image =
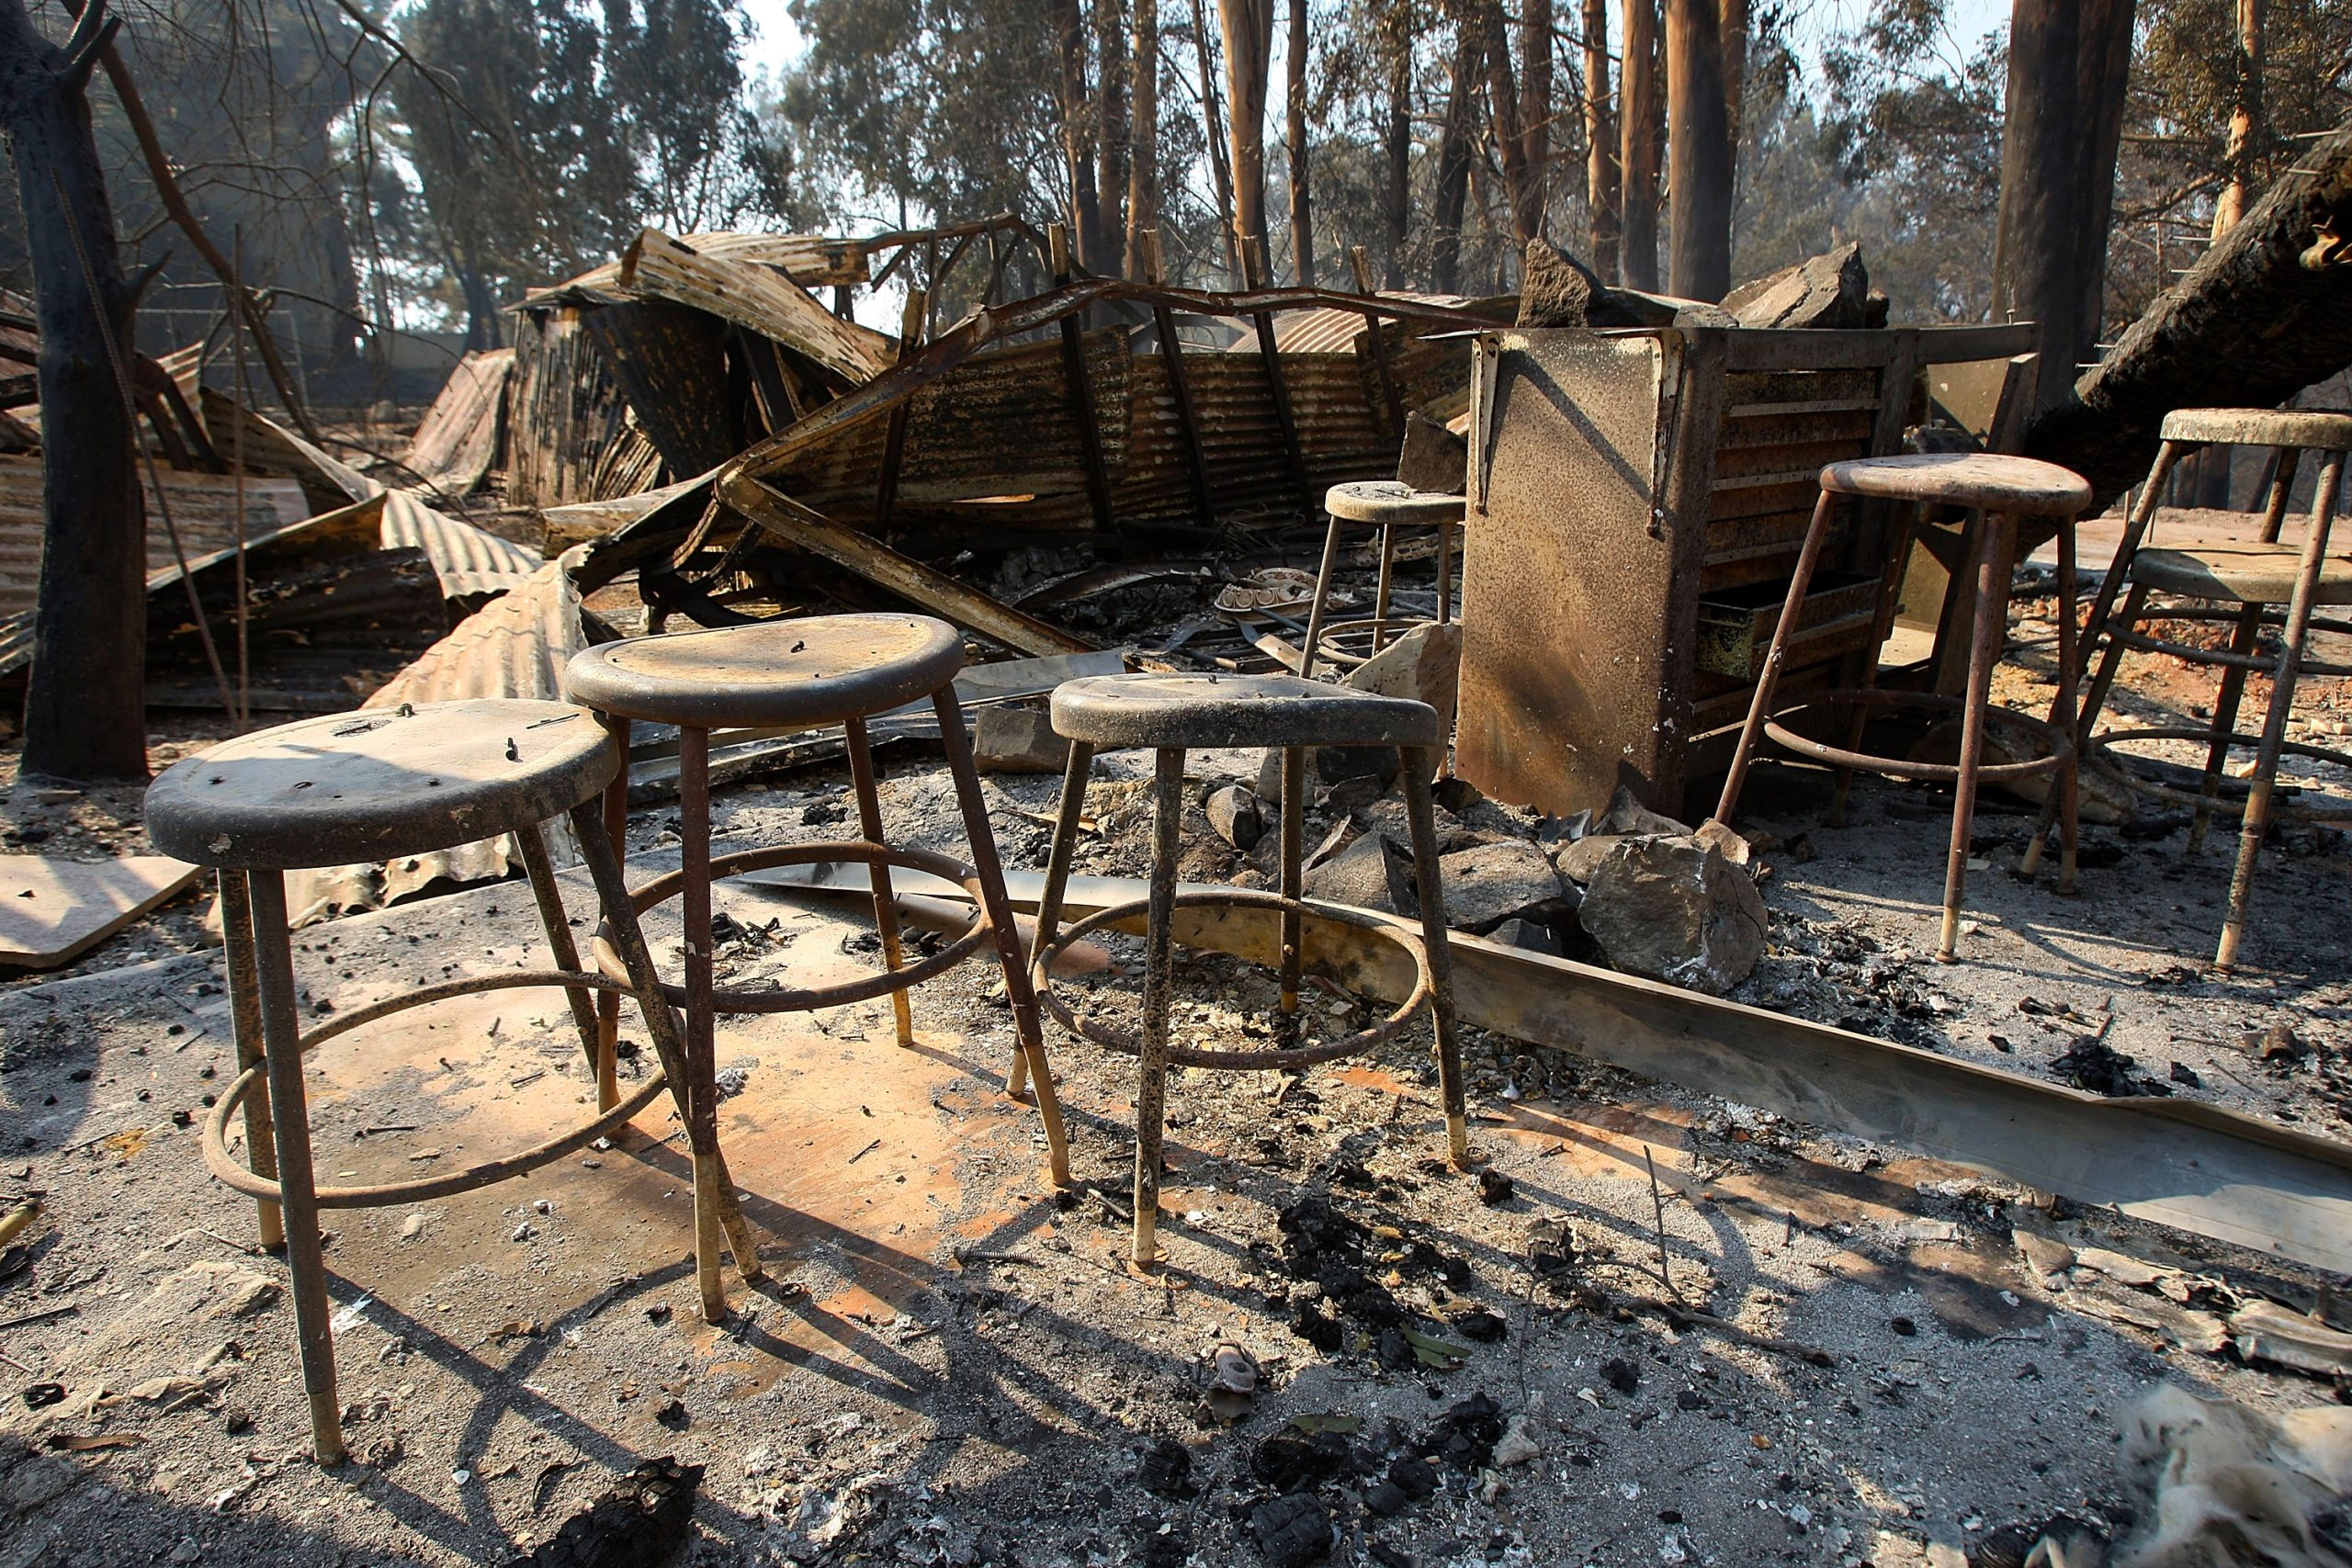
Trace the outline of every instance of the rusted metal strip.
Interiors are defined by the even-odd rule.
[[[1889,1142],[2079,1202],[2112,1204],[2133,1216],[2337,1272],[2352,1270],[2352,1147],[2184,1098],[2108,1099],[1817,1023],[1458,933],[1449,942],[1460,1021],[1852,1136]],[[1306,957],[1348,987],[1393,1002],[1419,978],[1410,957],[1380,936],[1331,919],[1307,921]],[[1280,957],[1279,912],[1248,908],[1196,908],[1178,905],[1177,940],[1272,966]],[[1145,896],[1140,878],[1071,877],[1062,905],[1072,919]],[[1014,905],[1032,909],[1043,882],[1035,873],[1008,875]],[[906,890],[922,896],[956,896],[945,882],[926,882]]]
[[[1114,525],[1111,489],[1097,422],[1094,394],[1085,353],[1080,311],[1064,315],[1059,321],[1067,389],[1080,443],[1084,475],[1091,506],[1097,526],[1108,531]],[[1069,286],[1071,264],[1067,227],[1057,222],[1049,227],[1050,259],[1057,289]]]

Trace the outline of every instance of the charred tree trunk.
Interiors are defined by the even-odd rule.
[[[2266,0],[2236,0],[2235,89],[2225,149],[2228,177],[2216,200],[2211,236],[2217,243],[2242,220],[2253,198],[2255,164],[2261,139]]]
[[[2098,507],[2143,478],[2158,446],[2162,417],[2185,406],[2272,407],[2352,363],[2352,120],[2319,141],[2310,144],[2240,223],[2126,331],[2104,362],[2082,378],[2070,397],[2032,423],[2025,445],[2029,454],[2074,468],[2091,481]]]
[[[1657,288],[1657,214],[1659,179],[1656,66],[1658,0],[1625,0],[1620,114],[1622,189],[1622,275],[1626,287],[1653,291]]]
[[[1472,151],[1472,126],[1479,63],[1478,29],[1465,17],[1460,26],[1439,153],[1433,220],[1432,248],[1433,286],[1439,293],[1458,293],[1461,286],[1461,243]]]
[[[1132,124],[1126,230],[1124,249],[1125,276],[1141,280],[1148,276],[1144,234],[1158,230],[1159,219],[1159,185],[1158,124],[1159,109],[1159,30],[1157,0],[1136,0],[1134,12]]]
[[[132,342],[134,296],[119,272],[116,230],[85,95],[91,73],[116,27],[96,1],[84,9],[63,48],[48,42],[19,0],[0,0],[0,124],[7,134],[35,285],[40,341],[38,386],[43,417],[44,527],[33,658],[25,710],[24,773],[72,780],[141,779],[147,775],[144,722],[145,575],[143,502],[136,478],[136,437],[113,354]]]
[[[1714,301],[1729,291],[1732,181],[1719,0],[1666,0],[1666,43],[1669,138],[1671,254],[1668,291],[1683,298]]]
[[[1099,57],[1096,98],[1099,106],[1098,165],[1098,230],[1089,240],[1085,261],[1089,268],[1105,276],[1121,276],[1127,224],[1126,202],[1131,178],[1126,18],[1123,0],[1096,0],[1094,18]],[[1138,0],[1138,9],[1148,7],[1155,0]]]
[[[1994,313],[2037,322],[2041,328],[2041,367],[2033,407],[2041,411],[2062,401],[2097,340],[2098,316],[2132,24],[2132,0],[2018,0],[2013,14],[1995,272]]]
[[[481,266],[469,257],[453,263],[450,269],[459,284],[461,297],[468,311],[467,347],[469,352],[500,347],[501,316],[497,294]]]
[[[1303,287],[1313,287],[1317,279],[1312,220],[1307,112],[1307,66],[1308,40],[1306,0],[1289,0],[1286,72],[1286,121],[1290,194],[1290,217],[1297,282]]]
[[[1060,48],[1060,99],[1065,157],[1069,175],[1071,228],[1078,240],[1081,263],[1091,265],[1100,254],[1086,248],[1101,228],[1095,170],[1095,107],[1088,85],[1087,20],[1080,0],[1056,0],[1056,20]]]
[[[1608,0],[1583,0],[1582,17],[1585,76],[1585,123],[1588,145],[1588,202],[1591,266],[1604,283],[1619,283],[1622,190],[1617,134],[1611,110],[1610,56],[1607,48]]]
[[[1403,0],[1392,0],[1383,23],[1388,57],[1388,102],[1385,135],[1386,184],[1384,201],[1388,243],[1385,282],[1388,288],[1402,288],[1405,284],[1404,258],[1410,220],[1411,85],[1412,38],[1408,10]]]
[[[1272,0],[1220,0],[1218,10],[1227,79],[1236,254],[1246,257],[1250,241],[1263,241],[1266,230],[1263,130],[1272,35]]]
[[[1735,191],[1737,168],[1741,153],[1742,120],[1750,28],[1748,0],[1720,0],[1719,28],[1722,54],[1727,144]]]
[[[1227,156],[1228,128],[1224,118],[1204,7],[1204,0],[1193,0],[1192,11],[1200,79],[1200,98],[1205,119],[1205,141],[1216,190],[1225,269],[1229,278],[1238,281],[1242,272],[1237,237],[1238,226],[1231,171]]]
[[[1552,0],[1521,0],[1520,25],[1520,95],[1518,115],[1521,152],[1521,182],[1513,200],[1521,243],[1543,234],[1548,202],[1554,81]]]
[[[1486,0],[1474,14],[1486,60],[1488,116],[1501,165],[1513,231],[1521,249],[1532,235],[1525,209],[1526,174],[1518,89],[1510,51],[1509,29],[1498,0]]]

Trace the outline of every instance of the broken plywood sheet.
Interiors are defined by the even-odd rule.
[[[480,696],[561,700],[560,673],[572,656],[587,645],[580,599],[568,570],[574,555],[544,564],[528,581],[470,615],[362,705],[363,708],[398,707]],[[396,861],[289,873],[287,901],[297,923],[390,903],[441,878],[461,883],[503,876],[511,869],[510,844],[502,837]],[[550,857],[560,866],[577,863],[579,854],[567,825],[559,818],[546,827]]]
[[[511,347],[469,353],[455,367],[417,428],[400,463],[422,486],[449,499],[461,498],[477,487],[494,461],[505,390],[514,366],[514,351]]]
[[[91,863],[39,855],[0,855],[0,965],[45,970],[67,964],[107,937],[189,886],[201,874],[201,868],[173,858],[153,855]]]
[[[641,297],[662,299],[708,312],[791,348],[858,385],[889,368],[894,357],[888,340],[879,333],[837,319],[800,286],[772,269],[707,254],[654,228],[643,230],[620,260],[618,280],[621,290]]]
[[[37,456],[0,459],[0,616],[28,611],[36,605],[44,526],[42,464]],[[233,476],[158,470],[182,544],[191,559],[200,554],[234,545],[238,495]],[[288,479],[248,476],[243,482],[243,521],[248,539],[267,536],[311,515],[311,510],[300,485]],[[175,566],[170,534],[164,526],[153,486],[141,476],[147,508],[147,563],[150,573]]]

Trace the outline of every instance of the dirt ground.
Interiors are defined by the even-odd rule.
[[[534,1545],[644,1458],[704,1466],[690,1562],[1295,1563],[1310,1540],[1340,1563],[1994,1563],[2021,1560],[2016,1529],[2063,1514],[2120,1535],[2147,1506],[2118,1475],[2118,1435],[2133,1403],[2165,1382],[2276,1411],[2333,1400],[2328,1383],[2215,1352],[2212,1327],[2232,1303],[2329,1283],[2231,1250],[1474,1031],[1468,1052],[1479,1176],[1447,1169],[1424,1032],[1361,1063],[1295,1075],[1181,1074],[1172,1087],[1164,1272],[1125,1269],[1132,1067],[1048,1029],[1080,1186],[1053,1189],[1034,1111],[1001,1093],[1012,1032],[992,970],[974,962],[917,993],[918,1047],[899,1050],[884,1004],[722,1026],[722,1135],[773,1275],[713,1327],[694,1308],[686,1165],[666,1099],[612,1143],[481,1193],[327,1216],[348,1465],[311,1464],[280,1265],[254,1250],[252,1208],[204,1171],[198,1129],[235,1071],[220,971],[193,896],[113,938],[63,976],[15,976],[0,999],[0,1205],[37,1192],[45,1213],[0,1272],[0,1564],[497,1562]],[[2352,934],[2340,838],[2298,832],[2266,853],[2246,969],[2226,982],[2208,973],[2234,839],[2187,856],[2180,825],[2090,829],[2078,895],[2007,874],[2033,819],[2021,805],[1987,801],[1961,965],[1930,963],[1948,807],[1933,792],[1865,781],[1842,828],[1825,826],[1826,779],[1777,766],[1759,771],[1741,826],[1770,837],[1771,952],[1734,998],[2046,1078],[2093,1035],[2149,1085],[2343,1138]],[[316,1053],[312,1120],[322,1180],[396,1180],[515,1146],[583,1114],[593,1091],[560,996],[527,990],[446,1004]],[[528,894],[500,884],[303,930],[294,959],[312,1021],[435,979],[539,962]],[[872,963],[868,924],[820,895],[734,886],[724,963],[815,982]],[[138,844],[136,792],[50,800],[6,776],[0,787],[8,849],[119,853]],[[717,807],[720,848],[834,836],[846,777],[817,770],[729,791]],[[1199,954],[1180,974],[1180,1033],[1221,1034],[1270,1005],[1263,976]],[[1087,870],[1140,872],[1142,768],[1114,755],[1097,776]],[[944,775],[911,747],[884,759],[890,826],[913,842],[952,842]],[[1000,777],[988,789],[1008,864],[1041,864],[1055,780]],[[2046,702],[2047,646],[2027,606],[2002,695]],[[2196,679],[2141,660],[2128,703],[2189,712]],[[673,807],[632,819],[632,869],[674,864]],[[1221,1348],[1257,1375],[1229,1423],[1207,1407]],[[1188,876],[1247,881],[1253,869],[1215,841],[1195,843]],[[1133,987],[1133,953],[1114,942],[1089,984]],[[1317,993],[1330,1024],[1363,1022],[1362,1004]],[[2316,687],[2314,722],[2334,722],[2341,694]]]

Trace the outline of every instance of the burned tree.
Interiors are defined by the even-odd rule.
[[[136,296],[120,273],[114,220],[94,138],[85,89],[118,26],[99,0],[85,6],[62,47],[41,34],[20,0],[0,0],[0,121],[9,143],[35,280],[41,344],[38,372],[44,441],[44,528],[35,651],[25,710],[24,773],[76,780],[136,779],[146,776],[144,721],[144,526],[129,404],[118,381],[119,353],[130,340]]]
[[[1623,0],[1624,28],[1619,118],[1622,176],[1621,273],[1624,284],[1639,289],[1655,289],[1658,283],[1657,265],[1657,210],[1659,179],[1657,139],[1657,65],[1658,0]]]
[[[1730,227],[1733,196],[1732,152],[1728,128],[1723,37],[1716,0],[1666,0],[1666,51],[1668,101],[1671,252],[1668,288],[1677,296],[1711,301],[1720,299],[1730,288]]]

